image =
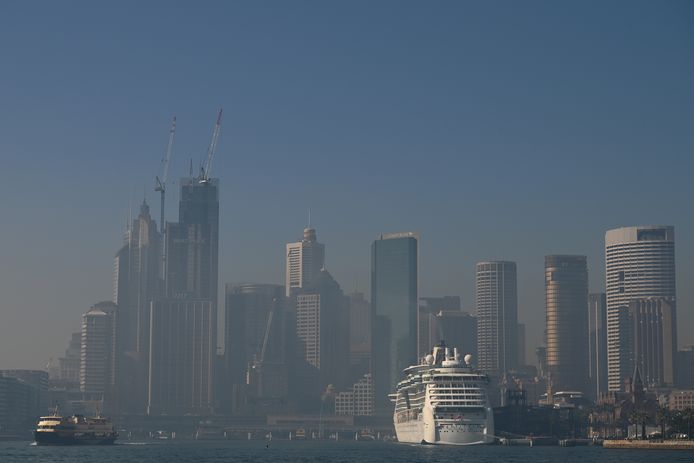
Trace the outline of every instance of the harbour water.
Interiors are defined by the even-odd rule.
[[[678,450],[611,450],[595,446],[566,448],[562,447],[531,447],[493,446],[457,447],[412,445],[380,442],[330,441],[288,441],[274,440],[270,443],[261,440],[245,441],[181,441],[162,442],[122,442],[112,446],[84,446],[40,447],[25,441],[12,441],[0,442],[0,463],[36,463],[40,462],[89,463],[237,463],[378,463],[382,462],[403,463],[504,463],[550,463],[554,462],[569,463],[595,462],[600,463],[681,463],[694,461],[694,452]]]

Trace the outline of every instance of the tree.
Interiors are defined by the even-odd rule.
[[[661,428],[661,437],[665,439],[666,426],[669,426],[672,418],[669,409],[664,407],[660,407],[657,412],[656,418]]]

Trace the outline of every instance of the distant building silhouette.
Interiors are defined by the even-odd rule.
[[[588,278],[586,256],[551,255],[545,257],[545,265],[547,360],[550,387],[553,392],[564,391],[586,391],[588,386],[588,316],[586,312],[588,305]]]
[[[161,248],[161,236],[151,216],[148,204],[143,200],[138,217],[129,224],[125,236],[124,244],[116,255],[114,265],[114,293],[113,300],[118,306],[118,315],[116,319],[116,380],[118,404],[122,411],[134,413],[143,413],[146,405],[146,396],[148,364],[150,307],[151,301],[159,295],[162,289]]]
[[[629,354],[629,336],[630,330],[628,312],[630,301],[637,298],[660,297],[670,298],[675,305],[675,247],[674,226],[637,226],[607,230],[605,237],[606,286],[607,318],[608,385],[609,391],[621,391],[626,377],[632,374],[634,366]]]
[[[420,297],[418,307],[418,357],[422,357],[430,353],[432,347],[442,340],[439,334],[439,328],[436,319],[436,314],[442,311],[460,311],[461,307],[460,296],[444,296],[442,297]],[[449,342],[448,345],[453,345]]]
[[[225,294],[225,364],[227,383],[225,389],[218,394],[220,401],[224,403],[227,411],[239,412],[240,403],[251,400],[275,403],[287,397],[287,370],[285,312],[287,303],[283,286],[271,284],[245,284],[235,285],[227,284]],[[244,395],[242,385],[253,386],[245,390],[249,394]],[[236,397],[228,396],[236,393]]]
[[[477,364],[479,368],[498,379],[505,372],[518,368],[518,352],[517,279],[515,262],[502,261],[477,262],[476,269],[476,306],[477,328]]]
[[[59,365],[60,373],[59,375],[61,382],[69,388],[72,387],[79,388],[80,376],[81,346],[81,331],[72,334],[69,344],[64,356],[59,358]]]
[[[411,232],[398,233],[384,234],[372,243],[371,282],[372,310],[375,320],[373,336],[374,342],[374,359],[373,378],[377,409],[384,412],[391,407],[387,396],[399,380],[403,369],[417,362],[418,358],[418,248],[419,236]]]
[[[300,241],[286,244],[286,266],[285,281],[286,297],[291,296],[295,291],[312,285],[324,267],[325,259],[325,246],[317,241],[316,230],[309,225],[303,232],[303,239]]]
[[[365,299],[363,293],[356,292],[348,295],[349,319],[349,345],[351,372],[351,379],[359,377],[371,371],[372,333],[372,324],[371,309],[369,301]]]

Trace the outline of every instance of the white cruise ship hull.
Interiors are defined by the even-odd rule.
[[[407,443],[428,444],[455,445],[481,445],[494,443],[494,437],[488,433],[489,429],[486,423],[446,423],[430,424],[423,420],[418,421],[414,421],[399,423],[395,424],[396,435],[399,442]]]

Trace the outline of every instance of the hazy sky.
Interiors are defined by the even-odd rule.
[[[171,177],[183,175],[192,156],[197,166],[209,142],[216,111],[221,105],[226,110],[213,175],[221,178],[220,286],[229,281],[283,282],[285,242],[299,238],[311,207],[319,239],[327,248],[327,267],[346,291],[369,289],[370,244],[380,232],[413,230],[421,233],[421,296],[460,294],[466,308],[473,308],[474,265],[477,260],[508,259],[519,264],[519,319],[527,323],[529,353],[540,342],[544,324],[544,255],[556,253],[587,254],[592,292],[604,290],[603,232],[612,227],[655,223],[675,225],[680,345],[694,342],[694,219],[692,214],[694,151],[694,5],[691,1],[461,2],[349,1],[205,2],[1,2],[0,17],[0,368],[39,368],[62,353],[89,305],[112,297],[113,256],[120,245],[130,202],[136,207],[145,193],[158,219],[158,198],[153,191],[173,114],[179,118]],[[175,220],[178,194],[171,193],[167,216]]]

